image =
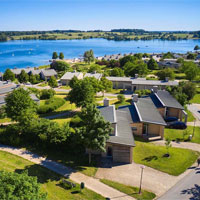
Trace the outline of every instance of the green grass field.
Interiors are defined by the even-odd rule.
[[[80,193],[80,187],[77,183],[75,188],[71,189],[64,189],[61,184],[61,179],[62,177],[51,171],[38,165],[24,159],[14,155],[6,152],[0,151],[0,170],[3,170],[11,172],[21,172],[25,170],[28,170],[28,174],[32,176],[37,176],[38,180],[38,181],[41,185],[41,187],[42,191],[47,193],[48,195],[48,200],[70,200],[68,199],[77,200],[84,200],[105,199],[100,195],[86,188]]]
[[[193,122],[195,119],[194,114],[193,116],[192,112],[189,111],[185,105],[185,111],[186,111],[188,116],[187,117],[187,121],[189,122]]]
[[[164,134],[165,138],[167,138],[171,140],[175,140],[174,141],[178,139],[178,140],[183,141],[188,141],[188,137],[193,134],[193,129],[194,131],[194,136],[191,141],[188,142],[191,142],[200,144],[200,127],[195,127],[195,130],[193,126],[188,126],[186,130],[169,129],[166,128]],[[185,133],[185,135],[182,134]]]
[[[190,100],[190,103],[193,103],[200,104],[200,94],[196,94],[193,99]]]
[[[122,192],[138,200],[150,200],[155,198],[157,196],[153,193],[149,192],[145,190],[144,191],[143,189],[141,194],[138,194],[139,190],[139,188],[131,186],[126,185],[116,182],[105,179],[101,179],[100,181],[105,184],[118,190],[121,192]]]
[[[2,118],[1,120],[0,118],[0,123],[12,122],[11,121],[11,119],[9,118]]]
[[[175,148],[171,147],[169,150],[170,157],[164,157],[163,155],[167,153],[167,150],[165,146],[158,146],[153,144],[142,142],[136,141],[136,146],[134,149],[133,155],[134,162],[148,166],[160,171],[176,176],[180,175],[182,173],[195,162],[199,154],[196,152],[186,149]]]

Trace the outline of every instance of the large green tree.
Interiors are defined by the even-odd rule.
[[[127,62],[124,66],[124,71],[126,76],[129,76],[134,77],[136,73],[137,74],[138,74],[142,76],[142,75],[146,75],[148,71],[147,66],[148,65],[141,60],[136,60],[133,62]]]
[[[68,71],[70,69],[70,65],[64,61],[55,61],[53,62],[52,62],[50,66],[51,66],[51,68],[56,70],[57,71]]]
[[[52,59],[57,59],[58,57],[58,56],[57,52],[53,52],[52,57]]]
[[[124,76],[124,72],[121,68],[117,67],[116,67],[112,69],[110,73],[111,76],[119,77],[123,77]]]
[[[14,81],[15,80],[15,76],[13,72],[9,69],[6,69],[5,73],[3,75],[3,80],[7,81],[8,80]]]
[[[91,156],[92,150],[96,150],[98,151],[105,152],[106,141],[107,141],[112,130],[110,123],[105,121],[100,112],[96,107],[95,105],[91,104],[90,104],[83,108],[80,117],[82,121],[81,122],[81,127],[77,129],[77,131],[80,136],[82,142],[89,152],[89,163],[91,163]]]
[[[51,76],[48,82],[48,85],[53,88],[58,86],[57,80],[56,80],[55,76]]]
[[[155,61],[152,57],[148,62],[147,64],[148,68],[148,69],[152,70],[156,70],[159,69],[158,64],[156,61],[156,59]]]
[[[112,81],[108,80],[106,77],[102,77],[100,81],[101,92],[102,90],[103,93],[103,97],[106,90],[106,92],[110,92],[112,90],[113,86],[113,85]]]
[[[88,72],[90,73],[95,72],[96,72],[100,73],[101,71],[101,66],[97,64],[92,64],[90,67]]]
[[[89,82],[81,80],[76,80],[76,84],[71,84],[70,82],[70,85],[72,88],[68,95],[68,97],[71,103],[75,103],[77,107],[85,107],[86,105],[94,102],[94,99],[95,91],[93,87]]]
[[[159,80],[166,80],[164,79],[169,78],[169,80],[174,80],[175,76],[174,70],[169,68],[164,69],[157,72],[157,76],[159,77]]]
[[[124,67],[124,65],[128,62],[134,62],[136,58],[134,56],[128,55],[129,56],[125,56],[119,60],[120,62],[120,66],[123,67]]]
[[[86,51],[83,56],[85,62],[90,64],[90,63],[94,61],[94,54],[93,50],[88,50],[90,51]]]
[[[31,119],[36,117],[36,106],[35,102],[31,99],[30,94],[28,90],[24,90],[23,88],[19,88],[12,91],[5,99],[6,103],[6,107],[5,108],[7,116],[13,120],[11,121],[16,121],[21,123],[23,124],[27,122]]]
[[[186,75],[186,79],[191,80],[197,79],[195,78],[199,75],[200,71],[199,68],[194,62],[190,61],[191,62],[183,62],[182,66],[181,67],[181,71],[185,73]]]
[[[64,59],[64,55],[63,52],[60,52],[59,57],[59,59],[63,60]]]
[[[29,79],[29,77],[27,73],[26,74],[25,70],[21,70],[21,72],[18,78],[19,82],[22,83],[27,83]]]
[[[40,184],[37,181],[37,177],[30,176],[29,177],[27,172],[25,172],[21,174],[14,172],[12,172],[0,171],[0,199],[3,200],[29,200],[46,200],[47,198],[47,194],[42,192],[40,188]]]

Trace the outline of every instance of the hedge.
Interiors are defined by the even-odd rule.
[[[51,112],[55,110],[65,104],[65,100],[61,98],[58,98],[54,97],[46,101],[44,105],[40,106],[39,105],[38,112],[39,114],[43,114]]]

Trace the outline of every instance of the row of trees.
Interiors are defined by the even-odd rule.
[[[69,122],[62,125],[44,118],[40,118],[37,114],[37,103],[36,105],[29,95],[29,91],[21,88],[15,90],[6,97],[6,103],[5,110],[7,117],[11,118],[12,121],[18,122],[18,123],[7,126],[5,131],[5,135],[1,135],[1,142],[9,143],[13,138],[15,139],[11,141],[15,144],[22,144],[39,145],[40,147],[45,149],[50,147],[53,148],[62,148],[66,149],[66,147],[78,145],[89,149],[96,150],[105,151],[105,145],[111,131],[110,123],[105,121],[100,112],[96,107],[91,101],[86,104],[82,104],[82,110],[79,116],[80,117],[80,121],[78,125],[70,127]],[[88,160],[91,161],[91,155]],[[74,141],[72,144],[72,140]]]
[[[57,52],[53,52],[52,57],[52,59],[57,59],[58,58],[62,60],[64,59],[64,55],[63,52],[60,52],[58,57],[58,53]]]
[[[25,83],[29,82],[33,84],[35,84],[41,82],[41,80],[40,75],[36,74],[36,75],[31,74],[29,75],[24,71],[26,70],[21,70],[21,72],[18,77],[18,81],[21,83]],[[3,80],[7,81],[8,80],[14,81],[15,79],[15,75],[10,69],[6,69],[5,73],[3,75]]]

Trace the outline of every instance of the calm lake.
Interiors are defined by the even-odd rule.
[[[190,40],[168,41],[157,40],[143,41],[109,41],[105,39],[88,39],[86,40],[24,40],[20,40],[4,42],[0,42],[0,71],[3,72],[7,68],[12,68],[16,67],[19,68],[30,67],[48,64],[54,51],[63,52],[66,58],[73,58],[81,56],[86,50],[93,49],[95,56],[100,56],[113,54],[120,53],[131,53],[129,52],[138,53],[158,53],[171,51],[172,52],[181,53],[185,53],[188,51],[192,51],[195,45],[200,45],[200,40]]]

